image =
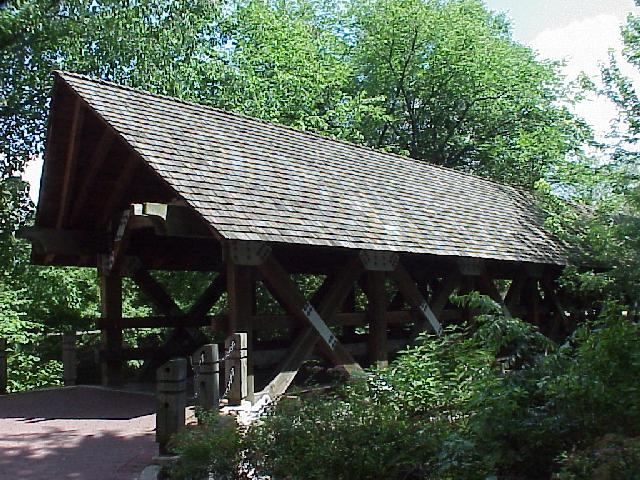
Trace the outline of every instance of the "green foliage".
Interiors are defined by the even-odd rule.
[[[62,377],[62,367],[61,362],[55,360],[42,358],[41,346],[45,330],[42,324],[27,320],[24,313],[20,311],[25,302],[20,297],[25,292],[8,289],[0,282],[0,338],[7,339],[7,347],[8,391],[11,392],[59,384]]]
[[[550,165],[579,149],[579,145],[589,136],[588,130],[555,102],[565,95],[555,65],[536,62],[533,51],[512,41],[508,25],[503,18],[490,13],[477,0],[433,1],[409,0],[363,0],[352,2],[354,58],[358,86],[371,97],[383,99],[386,116],[371,120],[364,137],[372,145],[409,153],[413,157],[452,167],[461,167],[505,182],[529,186],[546,174]]]
[[[635,478],[639,472],[637,438],[640,433],[640,326],[627,321],[616,308],[610,308],[594,323],[582,326],[565,344],[556,347],[530,324],[489,314],[478,319],[473,330],[464,327],[447,329],[442,338],[423,336],[416,346],[408,349],[386,370],[371,372],[367,378],[340,387],[329,393],[286,398],[259,424],[252,426],[240,444],[233,444],[233,453],[215,454],[215,447],[202,439],[192,442],[203,447],[200,456],[207,459],[208,473],[216,472],[212,458],[237,458],[241,450],[243,468],[276,478],[307,479],[335,478],[362,479],[384,478],[461,479],[548,479],[556,472],[555,479],[594,478]],[[209,442],[223,442],[220,437]],[[591,477],[597,473],[610,476]]]
[[[198,428],[188,428],[176,436],[172,442],[174,451],[180,455],[180,463],[170,471],[170,478],[180,480],[207,478],[211,474],[215,474],[217,478],[237,478],[242,458],[241,437],[234,424],[222,425],[216,415],[202,422]]]
[[[610,480],[636,480],[640,471],[640,438],[627,438],[616,435],[606,435],[587,448],[573,453],[563,461],[563,466],[560,472],[553,476],[553,480],[578,480],[587,479]]]
[[[323,479],[328,478],[347,479],[403,478],[429,470],[435,456],[438,432],[431,424],[423,424],[407,416],[390,402],[382,403],[381,392],[376,392],[377,397],[374,403],[370,398],[370,389],[368,385],[355,384],[330,397],[312,397],[303,401],[296,399],[283,399],[278,406],[276,413],[266,418],[263,424],[251,430],[247,438],[248,462],[260,472],[278,478],[290,478]]]

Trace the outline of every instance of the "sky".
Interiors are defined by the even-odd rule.
[[[504,12],[511,22],[513,34],[515,40],[534,49],[541,59],[565,60],[564,73],[568,79],[575,79],[582,71],[595,79],[598,78],[599,64],[606,62],[609,49],[620,52],[622,48],[620,29],[629,13],[640,14],[640,7],[636,7],[633,0],[484,0],[487,7],[495,12]],[[574,107],[574,111],[590,123],[599,137],[603,138],[615,113],[614,107],[601,98],[592,96]],[[24,176],[31,185],[31,197],[37,202],[42,162],[37,159],[28,165]],[[640,86],[640,77],[633,69],[628,69],[624,72],[635,78]]]
[[[640,9],[633,0],[484,0],[487,7],[491,10],[505,13],[511,22],[513,35],[515,40],[534,49],[541,59],[565,60],[566,65],[562,71],[568,80],[574,80],[582,71],[597,81],[599,77],[599,65],[607,62],[609,49],[620,53],[623,47],[620,31],[630,13],[640,14]],[[616,112],[613,105],[601,98],[591,95],[584,101],[574,107],[574,111],[592,125],[598,138],[603,139]],[[627,65],[622,71],[640,83],[640,75],[633,69]]]

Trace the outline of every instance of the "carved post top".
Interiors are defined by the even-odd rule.
[[[226,339],[225,346],[227,353],[230,349],[233,343],[233,350],[229,358],[236,359],[246,358],[247,354],[247,333],[243,332],[239,332],[231,335]]]
[[[219,348],[217,344],[206,344],[197,349],[192,355],[192,363],[194,370],[198,369],[200,374],[215,373],[219,373]]]
[[[185,358],[177,358],[168,361],[158,369],[156,373],[157,381],[157,388],[158,392],[181,392],[186,388],[187,362]]]
[[[205,344],[197,349],[193,354],[194,363],[200,363],[204,365],[206,364],[217,363],[219,359],[219,348],[217,344]]]

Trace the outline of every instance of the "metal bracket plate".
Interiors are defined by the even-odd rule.
[[[326,324],[319,315],[315,309],[310,303],[311,302],[306,302],[302,309],[303,313],[331,349],[333,350],[337,342],[336,336],[334,335]]]
[[[373,271],[394,271],[399,262],[399,255],[394,252],[367,250],[362,250],[359,255],[362,262],[366,270]]]
[[[232,262],[238,265],[249,266],[255,266],[260,265],[264,262],[271,252],[271,248],[266,244],[262,242],[250,241],[229,241],[229,254]]]
[[[428,320],[437,336],[441,336],[443,330],[442,326],[436,317],[434,313],[427,303],[423,302],[419,308],[423,315]]]
[[[472,258],[465,258],[463,259],[458,259],[458,268],[461,274],[465,276],[478,276],[483,274],[485,270],[485,266],[482,259]]]

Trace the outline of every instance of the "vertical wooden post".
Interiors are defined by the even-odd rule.
[[[233,380],[228,395],[228,401],[229,405],[241,405],[242,401],[247,399],[248,392],[247,385],[248,364],[247,363],[247,341],[248,337],[246,333],[235,333],[226,339],[226,351],[229,351],[231,344],[236,343],[230,357],[225,362],[226,377],[228,382],[233,370]]]
[[[527,278],[525,282],[525,289],[524,287],[522,302],[527,308],[526,320],[542,329],[543,325],[541,325],[539,310],[540,296],[538,288],[538,281],[534,278]]]
[[[219,406],[219,350],[217,344],[208,344],[199,348],[192,356],[192,363],[198,369],[197,374],[197,378],[194,374],[194,389],[196,393],[197,405],[206,410],[217,410]]]
[[[253,348],[253,331],[252,318],[255,311],[255,283],[253,280],[253,271],[251,267],[234,264],[230,258],[227,265],[228,311],[229,326],[228,327],[228,336],[240,332],[246,333],[246,342],[245,347],[247,371],[246,385],[247,393],[245,396],[248,401],[254,402],[254,392],[255,388],[254,381]]]
[[[0,394],[6,394],[7,392],[8,377],[6,349],[7,345],[6,339],[0,337]]]
[[[356,289],[355,283],[352,287],[343,304],[342,309],[343,312],[356,312]],[[351,325],[342,327],[342,342],[357,341],[356,327]]]
[[[369,323],[368,347],[371,365],[378,367],[384,367],[388,365],[388,347],[387,328],[386,307],[388,302],[385,287],[385,272],[381,271],[366,271],[366,279],[368,302],[368,310],[367,314]]]
[[[157,397],[156,420],[156,441],[159,445],[159,452],[162,456],[168,453],[168,443],[172,435],[182,430],[185,424],[186,390],[186,376],[187,368],[186,359],[180,358],[170,360],[157,370]]]
[[[76,385],[77,375],[76,335],[76,331],[62,333],[62,350],[63,372],[63,378],[64,386],[71,386]]]
[[[122,346],[122,330],[120,326],[122,315],[122,277],[115,275],[110,275],[100,274],[102,316],[105,320],[106,327],[102,332],[102,340],[103,346],[107,353],[102,364],[102,382],[105,386],[122,384],[122,361],[118,354],[120,353]]]

